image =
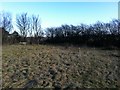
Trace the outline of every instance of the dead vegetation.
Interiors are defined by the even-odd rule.
[[[63,88],[67,89],[72,88],[113,88],[120,87],[120,81],[119,83],[120,77],[120,51],[116,49],[112,50],[106,50],[94,48],[82,47],[78,47],[70,46],[70,47],[46,45],[5,45],[7,46],[3,46],[2,57],[2,82],[3,88],[32,88],[30,87],[39,88],[54,88],[58,89]]]

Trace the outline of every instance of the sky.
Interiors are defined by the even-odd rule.
[[[15,25],[16,25],[15,21],[16,17],[16,15],[26,12],[28,13],[28,17],[29,16],[33,14],[35,15],[39,15],[39,16],[41,20],[41,24],[42,28],[52,27],[61,26],[62,24],[66,24],[71,25],[69,24],[78,25],[82,23],[88,24],[92,24],[98,21],[104,22],[108,22],[112,20],[113,19],[118,18],[118,3],[116,2],[0,2],[0,11],[6,11],[11,13],[13,18],[13,23],[15,27],[15,29],[17,29]]]
[[[118,2],[120,0],[0,0],[0,2]]]

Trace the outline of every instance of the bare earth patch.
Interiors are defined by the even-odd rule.
[[[32,87],[37,88],[68,88],[66,89],[73,88],[85,88],[114,88],[118,87],[120,88],[120,51],[118,50],[104,50],[95,48],[81,47],[77,47],[69,46],[71,47],[41,45],[8,45],[2,47],[2,82],[3,88],[11,87],[12,88],[28,88]]]

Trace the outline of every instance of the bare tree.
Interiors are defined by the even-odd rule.
[[[55,34],[55,29],[53,28],[47,28],[46,33],[47,37],[50,38],[54,38]]]
[[[42,34],[43,33],[41,29],[41,22],[39,18],[39,16],[37,16],[33,15],[32,18],[32,31],[34,31],[34,36],[36,37],[40,37]]]
[[[67,37],[69,34],[70,30],[70,26],[66,24],[67,25],[63,25],[61,26],[63,31],[64,31],[64,37]]]
[[[10,32],[13,27],[12,22],[12,17],[10,13],[8,12],[2,12],[0,15],[0,27],[5,28],[3,29],[7,31]]]
[[[39,18],[39,16],[33,15],[32,14],[31,23],[31,32],[35,33],[34,34],[35,40],[35,42],[39,44],[40,40],[43,35],[43,32],[41,28],[41,22]]]
[[[0,15],[0,27],[2,30],[2,43],[9,43],[10,41],[8,36],[10,31],[11,31],[13,27],[12,24],[12,17],[10,13],[8,12],[1,12]]]
[[[113,32],[117,33],[115,34],[120,34],[120,20],[119,19],[116,19],[112,20]]]
[[[26,38],[28,34],[28,30],[30,29],[30,19],[27,15],[27,13],[24,13],[16,17],[17,28],[18,27],[20,31],[21,36],[24,38],[25,41],[25,37]]]

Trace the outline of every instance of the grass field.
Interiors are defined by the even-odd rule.
[[[104,88],[108,87],[109,88],[113,88],[120,87],[120,50],[110,50],[99,48],[78,47],[71,46],[67,47],[63,46],[42,45],[6,45],[2,47],[2,76],[2,84],[3,88],[7,87],[16,88],[22,88],[26,86],[27,84],[29,88],[29,83],[33,83],[33,87],[38,88],[68,88],[72,87],[89,88]]]

